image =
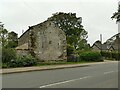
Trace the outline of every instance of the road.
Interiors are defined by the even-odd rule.
[[[62,69],[53,70],[39,71],[28,72],[20,73],[8,74],[4,74],[2,77],[2,84],[3,88],[118,88],[118,62],[106,62],[108,63],[96,64],[95,64],[83,67],[70,68]]]

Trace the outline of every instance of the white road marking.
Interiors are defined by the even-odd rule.
[[[64,81],[56,83],[45,85],[39,87],[39,88],[43,88],[53,86],[61,84],[67,83],[79,80],[91,77],[94,77],[92,76],[86,76],[84,77],[75,79]],[[103,74],[109,74],[114,72],[118,72],[118,70],[114,71],[103,72],[105,73]]]
[[[107,72],[104,72],[104,74],[114,73],[113,72],[115,71],[111,71]]]
[[[93,76],[85,76],[85,77],[74,79],[61,82],[50,84],[41,86],[38,88],[43,88],[56,85],[62,84],[75,81],[87,78],[92,77]]]

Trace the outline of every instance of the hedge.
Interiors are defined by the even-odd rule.
[[[14,49],[10,48],[2,48],[2,63],[7,63],[11,61],[12,59],[16,59],[16,53]]]
[[[84,52],[79,55],[79,61],[85,61],[90,62],[88,61],[92,62],[90,61],[96,62],[103,61],[102,56],[99,52],[95,52],[89,51],[91,52]]]
[[[78,60],[78,56],[73,54],[69,55],[67,58],[67,62],[77,62]]]
[[[9,64],[10,67],[19,67],[32,66],[36,65],[37,63],[36,59],[30,55],[26,55],[28,56],[18,56],[16,60],[11,60],[11,62]]]
[[[88,62],[96,62],[103,61],[102,55],[98,52],[89,51],[86,51],[82,52],[78,55],[70,54],[72,55],[68,56],[67,61],[70,62],[79,62],[83,61]]]
[[[117,52],[107,52],[103,51],[102,50],[101,55],[106,59],[119,60],[120,58],[120,51],[119,53]]]
[[[2,68],[7,68],[20,67],[33,66],[37,64],[37,60],[33,57],[30,55],[26,55],[28,56],[17,56],[16,59],[12,59],[8,62],[2,64]]]

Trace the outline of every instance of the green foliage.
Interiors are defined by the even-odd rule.
[[[2,68],[9,68],[9,67],[7,63],[2,63]]]
[[[112,14],[114,15],[110,18],[115,19],[116,19],[116,22],[120,21],[120,6],[119,4],[118,11]]]
[[[8,30],[4,28],[3,24],[0,23],[0,42],[2,45],[2,47],[7,48],[13,48],[17,47],[18,43],[18,37],[17,33],[16,33],[12,31],[13,32],[8,32]]]
[[[109,59],[111,58],[111,54],[108,52],[103,51],[102,50],[101,55],[106,59],[110,58]]]
[[[72,54],[67,57],[67,62],[78,62],[78,56],[76,54]]]
[[[0,21],[0,43],[2,46],[2,64],[3,62],[2,66],[3,68],[16,67],[31,66],[36,65],[37,62],[35,58],[34,59],[31,55],[23,56],[17,56],[16,53],[15,49],[13,48],[17,47],[18,43],[18,34],[12,31],[13,32],[9,32],[5,29],[4,28],[3,23],[2,25]]]
[[[35,41],[36,43],[36,39],[34,31],[31,31],[30,34],[30,39],[31,43],[30,41],[31,45],[31,48],[35,48],[36,48]],[[31,55],[35,57],[36,57],[36,56],[33,50],[31,49],[30,51]],[[32,28],[32,27],[31,26],[31,28]]]
[[[49,20],[53,21],[55,24],[56,25],[60,27],[58,28],[61,28],[66,34],[67,40],[67,44],[69,44],[75,48],[75,49],[79,48],[80,43],[79,45],[79,43],[84,39],[86,40],[87,36],[87,31],[84,30],[82,24],[81,26],[82,20],[82,18],[80,17],[76,17],[76,13],[66,13],[61,12],[57,13],[53,14],[54,15],[47,20]],[[86,43],[85,41],[84,43]]]
[[[18,42],[16,41],[17,42],[12,41],[8,41],[8,45],[7,43],[6,48],[14,48],[18,46]]]
[[[33,66],[37,64],[37,60],[33,57],[30,55],[26,55],[28,56],[17,56],[17,58],[15,59],[13,59],[8,62],[3,64],[2,66],[3,68],[14,67],[20,67]]]
[[[12,31],[13,32],[9,32],[8,35],[8,43],[6,47],[9,48],[14,48],[18,46],[18,34],[16,34],[16,33]]]
[[[120,51],[119,53],[117,52],[108,52],[102,51],[101,54],[105,59],[109,59],[118,60],[120,59]]]
[[[90,50],[90,46],[91,45],[87,44],[87,40],[84,39],[79,42],[77,50],[79,51],[84,50],[85,51],[86,50]]]
[[[7,41],[8,31],[6,29],[5,30],[3,26],[1,29],[0,27],[0,42],[2,45],[2,47],[5,47],[7,45]]]
[[[5,63],[10,62],[10,60],[15,59],[16,59],[16,51],[15,50],[11,48],[7,48],[6,50],[6,48],[2,48],[2,62]]]
[[[68,44],[67,45],[67,54],[68,56],[74,53],[75,51],[75,49],[72,45]]]
[[[66,64],[66,62],[62,61],[46,61],[44,62],[40,62],[37,64],[38,66],[49,65],[55,65]]]
[[[101,54],[98,52],[84,52],[82,53],[81,53],[79,57],[79,61],[85,61],[90,62],[88,61],[92,62],[90,61],[96,62],[103,61]]]

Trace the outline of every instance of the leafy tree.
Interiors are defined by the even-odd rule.
[[[90,50],[90,44],[87,44],[87,40],[84,39],[80,41],[78,45],[80,47],[76,50]]]
[[[13,32],[8,32],[8,30],[4,28],[4,23],[3,25],[0,21],[0,44],[2,44],[2,47],[7,48],[15,48],[18,44],[18,34],[12,31]]]
[[[87,36],[87,30],[86,32],[81,24],[82,22],[82,18],[80,17],[76,17],[76,13],[66,13],[61,12],[57,13],[53,14],[54,15],[47,20],[49,20],[53,21],[55,24],[56,25],[60,27],[58,28],[60,28],[66,33],[67,39],[67,44],[72,45],[74,48],[75,49],[77,50],[79,48],[80,44],[83,39],[86,40]]]
[[[12,48],[13,48],[17,47],[18,43],[18,34],[12,31],[13,32],[9,32],[8,35],[8,43],[7,47]]]
[[[0,42],[2,45],[2,47],[5,47],[7,44],[7,40],[8,32],[4,27],[4,23],[3,25],[0,21]]]
[[[16,59],[16,53],[14,49],[12,48],[4,48],[3,46],[2,51],[2,61],[3,63],[7,63],[11,61],[9,60]]]
[[[72,53],[73,55],[75,50],[74,47],[69,44],[67,44],[67,54],[69,57]]]
[[[118,7],[118,11],[112,14],[114,15],[110,18],[115,19],[116,19],[116,22],[120,21],[120,4]]]

